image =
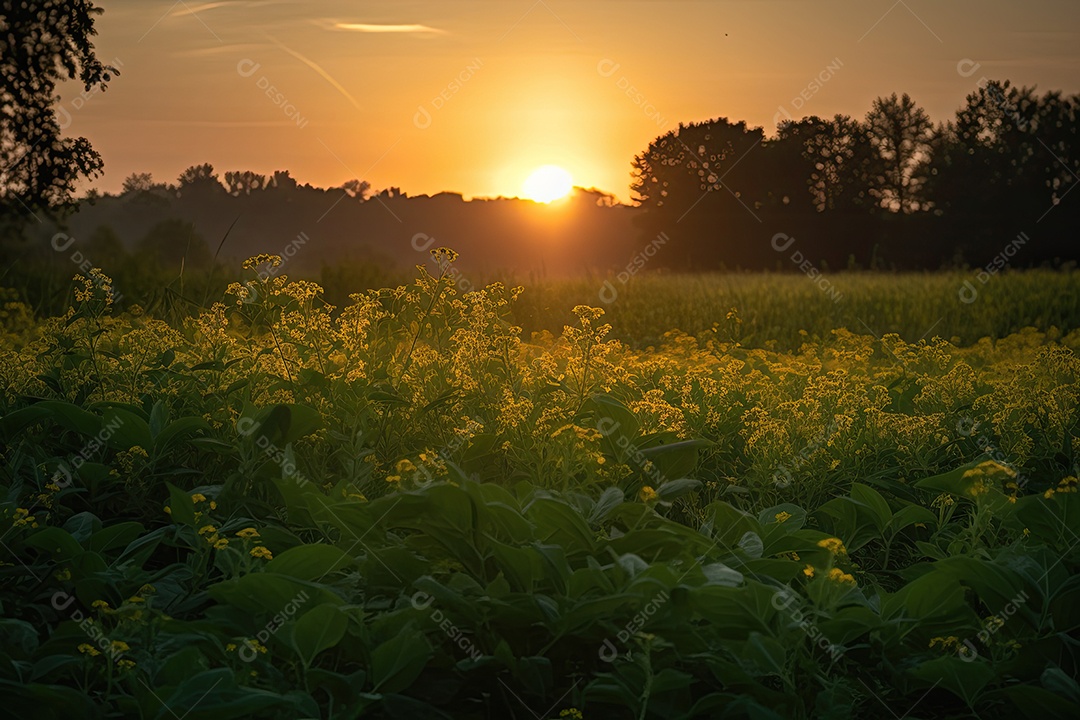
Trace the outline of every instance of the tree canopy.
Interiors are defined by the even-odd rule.
[[[1,0],[0,5],[0,212],[7,223],[21,224],[40,213],[49,213],[69,204],[79,177],[95,178],[102,170],[104,162],[85,137],[69,138],[62,134],[72,121],[71,111],[57,94],[57,84],[66,79],[79,81],[84,91],[102,90],[118,71],[96,58],[93,42],[95,17],[103,11],[87,0],[36,0],[32,2]]]

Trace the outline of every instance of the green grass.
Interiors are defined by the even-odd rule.
[[[526,331],[547,330],[556,333],[571,319],[568,309],[579,303],[605,307],[615,337],[637,347],[655,343],[672,328],[694,335],[706,334],[719,322],[721,334],[726,333],[725,315],[734,307],[742,321],[740,340],[748,346],[795,350],[806,340],[827,341],[834,329],[845,328],[855,333],[881,335],[894,332],[910,343],[939,336],[960,345],[970,345],[985,337],[1002,337],[1029,327],[1067,331],[1080,327],[1080,274],[1074,271],[1044,271],[1005,272],[980,283],[975,271],[912,274],[830,273],[825,276],[835,294],[824,291],[815,281],[801,274],[640,274],[621,284],[618,277],[549,281],[529,287],[519,303],[519,316]],[[607,281],[617,294],[612,302],[600,297]],[[960,298],[972,298],[965,281],[978,292],[971,303]]]

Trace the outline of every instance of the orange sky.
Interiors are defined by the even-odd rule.
[[[383,2],[272,0],[104,0],[97,44],[100,59],[123,65],[106,93],[81,99],[75,86],[64,87],[61,102],[73,118],[68,132],[89,137],[106,161],[106,174],[95,186],[114,192],[129,173],[149,170],[158,181],[172,181],[188,165],[210,161],[218,171],[289,169],[299,181],[329,187],[354,177],[417,194],[452,190],[471,196],[515,195],[532,168],[551,163],[567,168],[579,186],[595,186],[628,201],[630,161],[651,139],[682,122],[725,116],[773,130],[782,107],[791,115],[865,114],[874,96],[907,91],[939,121],[948,118],[981,76],[1080,92],[1080,3],[1075,0],[737,0],[698,1],[540,0],[422,0]]]

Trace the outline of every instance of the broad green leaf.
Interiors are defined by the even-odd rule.
[[[910,671],[912,675],[931,685],[939,685],[961,698],[970,708],[974,707],[983,689],[993,680],[995,673],[987,663],[978,659],[969,661],[955,655],[948,655],[924,662]]]
[[[305,544],[282,551],[266,564],[266,571],[293,577],[301,580],[318,581],[333,572],[347,570],[353,563],[353,559],[349,554],[337,547],[323,544]]]
[[[302,614],[293,624],[291,634],[292,646],[297,652],[305,666],[310,666],[318,654],[337,645],[344,637],[348,624],[348,617],[332,604],[321,604]]]
[[[697,490],[703,485],[700,481],[690,478],[679,478],[681,479],[670,480],[665,482],[655,489],[661,500],[669,502],[689,493]]]
[[[370,671],[374,692],[391,693],[401,692],[410,686],[423,670],[432,654],[432,649],[423,633],[415,629],[411,629],[383,643],[372,651]]]
[[[874,521],[875,528],[880,534],[888,526],[892,518],[892,512],[888,504],[878,491],[866,485],[858,483],[853,483],[850,493],[852,499],[867,509]]]

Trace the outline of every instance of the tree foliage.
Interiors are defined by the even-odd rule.
[[[85,92],[103,90],[118,70],[98,60],[91,40],[95,33],[95,18],[103,11],[89,0],[35,0],[31,2],[0,1],[0,210],[7,221],[21,224],[33,213],[50,211],[68,205],[79,177],[93,178],[103,170],[103,161],[87,139],[64,137],[63,133],[73,121],[71,114],[57,93],[57,83],[75,79]]]
[[[1027,263],[1061,260],[1075,256],[1068,236],[1077,219],[1077,197],[1067,197],[1080,178],[1079,97],[1015,87],[1008,82],[982,80],[952,121],[935,126],[922,108],[907,94],[878,98],[862,121],[840,114],[828,120],[814,116],[779,123],[775,137],[766,137],[763,130],[723,118],[681,126],[656,139],[633,160],[633,197],[645,211],[641,224],[647,239],[664,232],[674,241],[657,262],[678,267],[785,267],[770,242],[777,232],[800,235],[799,254],[832,266],[849,264],[933,267],[959,259],[980,265],[992,260],[1015,234],[1039,232],[1043,237]]]

